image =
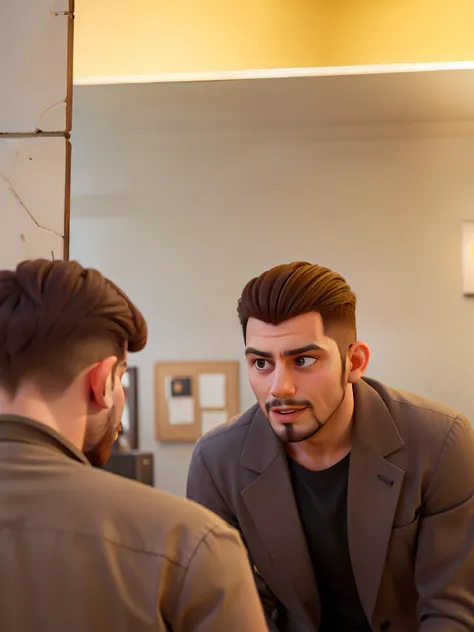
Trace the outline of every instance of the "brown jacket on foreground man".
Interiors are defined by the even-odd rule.
[[[85,270],[73,262],[32,261],[21,264],[16,272],[0,272],[0,631],[13,632],[262,632],[267,630],[246,553],[238,534],[210,511],[192,503],[90,466],[105,463],[118,432],[124,401],[121,379],[126,367],[127,350],[139,351],[146,343],[146,326],[142,316],[124,294],[94,270]]]

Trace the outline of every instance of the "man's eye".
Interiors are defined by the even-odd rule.
[[[269,369],[269,364],[267,360],[261,359],[257,359],[254,364],[257,369],[257,370],[262,371],[267,369],[268,367]]]
[[[300,356],[295,359],[295,363],[298,367],[302,367],[304,368],[308,367],[312,365],[317,361],[316,358],[308,356]]]

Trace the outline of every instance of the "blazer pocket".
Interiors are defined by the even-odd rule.
[[[402,526],[392,528],[392,533],[391,531],[392,538],[401,538],[408,537],[415,534],[418,528],[419,520],[420,518],[418,514],[412,522]]]

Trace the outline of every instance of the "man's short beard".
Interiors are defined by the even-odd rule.
[[[332,419],[343,403],[346,393],[346,388],[343,387],[342,397],[332,413],[323,422],[317,418],[313,407],[308,407],[311,411],[314,420],[317,426],[309,432],[300,436],[296,435],[293,423],[284,424],[285,434],[285,438],[281,439],[286,443],[297,443],[308,440],[316,434]]]
[[[116,408],[112,406],[112,408],[107,416],[105,427],[102,436],[99,441],[95,442],[93,446],[85,451],[84,454],[91,464],[96,467],[101,467],[109,460],[113,443],[114,443],[116,435],[120,428],[121,422],[117,424],[115,419],[116,413]]]

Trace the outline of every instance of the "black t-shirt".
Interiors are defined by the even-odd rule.
[[[293,487],[320,594],[322,617],[319,632],[371,632],[371,628],[364,613],[359,598],[350,559],[347,529],[347,495],[350,455],[329,468],[321,471],[310,471],[288,458]]]

